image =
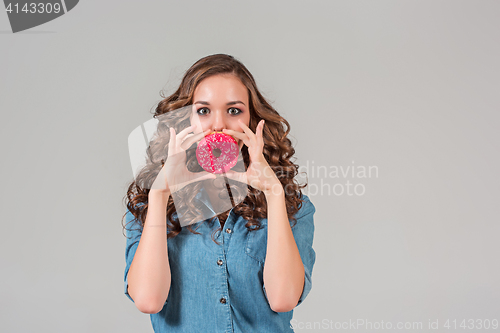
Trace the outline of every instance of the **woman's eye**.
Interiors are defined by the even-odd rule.
[[[197,113],[200,115],[205,115],[209,113],[210,112],[208,108],[204,107],[205,108],[201,108],[197,110]]]
[[[228,111],[229,114],[234,115],[240,114],[242,111],[240,109],[236,108],[229,108]]]

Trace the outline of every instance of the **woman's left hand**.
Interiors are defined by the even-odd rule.
[[[264,120],[261,120],[257,126],[255,134],[250,128],[240,121],[238,122],[244,133],[228,129],[224,129],[223,132],[240,140],[247,146],[250,159],[250,164],[245,173],[236,172],[230,169],[226,174],[227,177],[234,180],[246,183],[259,190],[265,193],[265,195],[278,192],[283,189],[281,183],[267,162],[263,154],[263,149],[264,145],[263,136]]]

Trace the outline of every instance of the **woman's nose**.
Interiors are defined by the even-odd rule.
[[[222,131],[225,127],[224,119],[221,111],[215,111],[214,114],[212,126],[212,129],[215,131]]]

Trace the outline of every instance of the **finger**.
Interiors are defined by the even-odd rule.
[[[263,130],[265,123],[266,122],[262,119],[259,123],[256,130],[257,135],[257,142],[259,145],[263,145]]]
[[[244,133],[239,132],[232,130],[227,129],[223,129],[223,133],[230,135],[244,142],[246,144],[244,145],[250,146],[250,142],[251,144],[249,137]]]
[[[256,136],[254,132],[240,120],[238,120],[238,122],[240,126],[250,139],[251,140],[255,140],[256,138]]]
[[[180,142],[182,142],[189,133],[192,132],[195,127],[195,125],[192,125],[188,127],[179,132],[179,134],[177,134],[178,140]]]
[[[170,134],[169,147],[169,151],[171,150],[170,148],[172,148],[176,146],[176,136],[175,129],[172,127],[169,128]]]
[[[212,173],[206,172],[207,173],[201,176],[196,175],[196,179],[195,177],[194,181],[200,181],[210,179],[216,179],[217,177],[216,175]]]
[[[184,137],[183,143],[191,137],[195,135],[196,134],[191,133],[187,135]],[[182,146],[182,143],[181,144]]]
[[[196,135],[191,133],[187,135],[186,136],[182,142],[180,144],[180,148],[181,150],[185,150],[191,146],[186,144],[190,143],[189,142],[189,138],[194,137],[192,136]]]
[[[246,172],[235,172],[234,170],[230,170],[225,173],[225,175],[226,177],[233,180],[243,183],[248,184]]]
[[[209,134],[211,130],[209,129],[208,129],[203,132],[197,134],[193,134],[189,137],[181,144],[181,149],[183,145],[184,148],[185,146],[184,150],[192,146],[191,145],[199,140],[200,140],[205,136]]]
[[[228,129],[223,129],[223,133],[224,133],[239,139],[242,140],[248,137],[245,133],[240,132]]]
[[[238,139],[242,140],[249,139],[247,134],[233,130],[227,129],[223,129],[223,133],[230,135]]]

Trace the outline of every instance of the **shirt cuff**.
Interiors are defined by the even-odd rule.
[[[302,293],[296,306],[300,305],[307,296],[312,288],[312,280],[310,275],[306,270],[305,272],[304,281],[304,285]]]
[[[131,297],[128,292],[128,277],[125,277],[124,288],[124,292],[127,297],[133,302],[135,303],[133,299]]]
[[[304,283],[303,290],[301,295],[296,306],[300,305],[307,296],[308,295],[312,288],[312,280],[310,274],[307,273],[309,272],[305,272]],[[266,288],[265,290],[265,285],[263,285],[263,291],[267,301],[269,304],[269,301],[267,297]]]

